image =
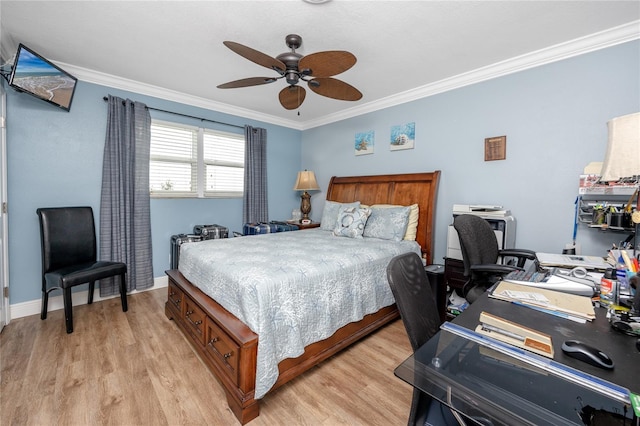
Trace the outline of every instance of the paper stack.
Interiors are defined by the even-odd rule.
[[[485,312],[482,312],[480,316],[480,322],[475,331],[493,338],[553,359],[554,353],[551,337],[548,335]]]
[[[550,314],[578,322],[584,323],[595,319],[595,312],[590,298],[585,296],[581,296],[544,289],[535,288],[528,286],[502,281],[495,288],[491,293],[490,297],[501,300],[507,301]]]

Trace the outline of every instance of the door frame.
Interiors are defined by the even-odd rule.
[[[0,305],[0,332],[10,321],[9,287],[8,254],[8,229],[7,186],[6,133],[6,117],[7,113],[6,104],[6,93],[4,85],[0,84],[0,296],[1,300]]]

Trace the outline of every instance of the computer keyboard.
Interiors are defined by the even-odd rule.
[[[504,277],[504,279],[512,281],[519,281],[530,282],[534,283],[541,282],[549,276],[549,271],[545,271],[541,272],[534,270],[517,270],[511,272]]]

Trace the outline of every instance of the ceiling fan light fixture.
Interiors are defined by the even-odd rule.
[[[296,72],[291,71],[286,73],[286,80],[288,84],[293,85],[297,84],[299,80],[299,76],[298,75]]]

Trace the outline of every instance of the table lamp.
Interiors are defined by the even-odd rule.
[[[302,214],[301,224],[304,221],[310,221],[309,214],[311,210],[310,195],[307,191],[320,189],[317,183],[315,175],[313,171],[304,170],[299,172],[298,173],[296,182],[293,189],[297,191],[302,191],[300,210]]]
[[[601,176],[601,181],[616,181],[622,178],[627,178],[632,179],[640,174],[640,112],[611,119],[608,123],[608,144],[604,162],[602,167]]]

